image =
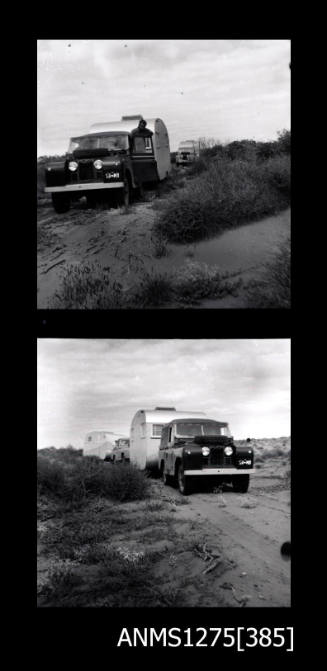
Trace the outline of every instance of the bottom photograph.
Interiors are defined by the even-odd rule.
[[[37,607],[190,608],[291,607],[291,509],[290,368],[290,339],[92,339],[40,338],[37,342]]]

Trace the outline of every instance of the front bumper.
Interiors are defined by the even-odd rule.
[[[45,193],[56,193],[77,192],[81,191],[82,192],[92,190],[120,188],[124,187],[124,182],[106,183],[99,182],[95,183],[85,183],[71,184],[59,186],[55,186],[45,187],[44,190]]]
[[[241,475],[254,473],[254,468],[247,469],[229,468],[223,468],[216,467],[218,468],[189,469],[184,470],[184,475],[189,476],[203,476],[216,475],[214,476],[221,475]]]

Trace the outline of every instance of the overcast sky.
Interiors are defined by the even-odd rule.
[[[91,123],[119,120],[122,115],[141,114],[146,118],[159,117],[166,123],[170,139],[171,150],[175,151],[180,141],[204,136],[216,138],[222,142],[238,139],[274,140],[278,131],[290,127],[290,40],[121,40],[38,40],[38,156],[67,152],[69,137],[87,132]]]
[[[81,448],[86,432],[95,429],[103,429],[128,436],[132,418],[137,410],[159,406],[174,406],[178,410],[204,411],[209,418],[229,422],[234,438],[259,437],[277,437],[290,435],[290,340],[190,340],[160,340],[47,339],[38,339],[38,448],[49,446],[62,447],[70,443]]]

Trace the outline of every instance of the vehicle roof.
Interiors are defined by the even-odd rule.
[[[138,117],[133,119],[129,119],[111,122],[101,122],[93,124],[90,128],[88,134],[110,131],[125,131],[129,133],[138,126],[140,120]],[[156,128],[155,128],[157,120],[163,123],[161,119],[157,118],[152,118],[150,119],[145,119],[147,123],[146,128],[151,131],[155,133]]]
[[[86,435],[94,434],[99,433],[109,434],[113,436],[116,435],[114,432],[103,429],[96,429],[94,430],[88,431]]]
[[[216,420],[205,418],[202,420],[206,423],[216,424],[221,425],[225,425],[228,423],[226,422],[221,422]],[[178,419],[173,419],[168,423],[171,424],[173,423],[178,424],[185,423],[185,419],[181,418],[176,418]],[[187,417],[187,423],[199,423],[199,419],[201,419],[202,418]]]

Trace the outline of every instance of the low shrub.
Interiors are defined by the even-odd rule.
[[[277,252],[267,264],[262,273],[260,280],[249,284],[247,290],[247,303],[248,307],[280,309],[289,309],[291,306],[291,250],[290,239],[287,239],[279,248]]]
[[[40,495],[46,495],[61,496],[65,487],[65,476],[63,467],[58,463],[54,463],[46,458],[38,455],[37,462],[37,477],[38,491]]]
[[[82,457],[75,460],[69,460],[65,463],[55,462],[39,455],[37,464],[38,472],[38,489],[40,495],[49,495],[60,498],[64,502],[77,502],[88,497],[94,497],[101,496],[120,501],[135,500],[145,498],[148,492],[148,481],[144,474],[131,464],[122,464],[115,467],[108,463],[98,459],[90,459]]]
[[[170,242],[187,243],[209,237],[229,228],[273,214],[289,206],[290,186],[290,176],[289,157],[284,155],[272,158],[262,163],[241,159],[214,158],[208,162],[205,172],[190,184],[180,193],[172,195],[154,227],[156,234],[165,236]]]
[[[78,266],[72,265],[68,266],[62,281],[61,289],[54,296],[51,300],[49,307],[56,309],[113,309],[125,307],[126,299],[121,283],[115,279],[111,272],[110,268],[101,267],[98,263],[94,263],[83,266],[79,265]]]
[[[145,272],[142,277],[139,285],[135,289],[135,306],[143,308],[149,308],[161,306],[173,300],[174,294],[171,278],[164,274],[158,273],[153,271],[149,272]]]

